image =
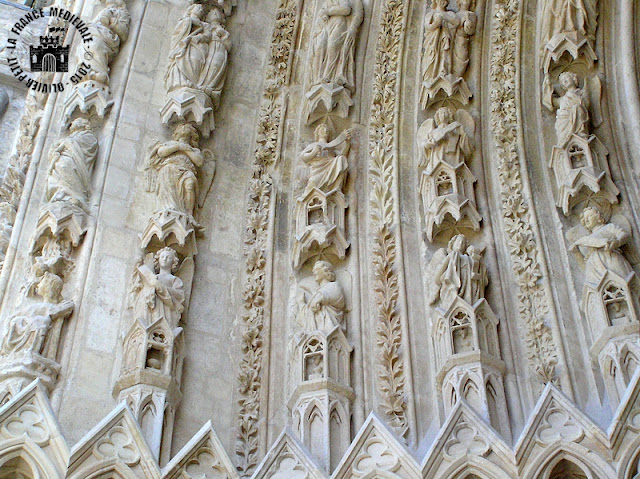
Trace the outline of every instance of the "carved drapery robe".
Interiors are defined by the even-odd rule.
[[[630,264],[620,251],[619,248],[628,242],[630,234],[618,225],[609,223],[595,228],[591,233],[577,240],[571,248],[578,247],[581,253],[586,258],[585,273],[585,281],[597,285],[608,271],[612,272],[624,279],[633,271]]]
[[[465,254],[456,251],[452,251],[447,255],[446,259],[435,272],[433,280],[439,289],[439,298],[442,305],[448,306],[458,296],[466,300],[468,303],[473,304],[473,271],[474,267],[472,258]],[[432,299],[432,303],[438,300],[438,295]]]
[[[323,10],[326,16],[320,19],[320,25],[313,42],[311,70],[312,70],[312,85],[323,83],[332,83],[343,86],[351,91],[355,89],[355,43],[358,30],[363,18],[363,6],[361,0],[326,0]]]
[[[147,326],[163,318],[173,327],[178,327],[184,307],[185,296],[183,283],[180,278],[169,273],[162,273],[156,274],[147,264],[139,264],[134,274],[135,278],[134,294],[136,295],[135,312],[135,318]]]
[[[118,52],[121,44],[127,38],[130,25],[130,16],[124,4],[110,6],[103,10],[89,26],[89,31],[94,41],[86,43],[82,42],[78,48],[78,59],[89,63],[92,68],[87,78],[107,86],[109,82],[109,64]]]
[[[427,136],[422,144],[425,153],[421,159],[420,167],[426,167],[430,165],[434,165],[439,161],[443,161],[454,167],[462,162],[472,154],[472,144],[461,123],[454,121],[447,125],[434,128]]]
[[[350,144],[344,133],[330,143],[322,140],[317,141],[307,146],[300,155],[300,159],[309,167],[309,176],[307,185],[307,189],[315,187],[326,193],[327,193],[337,188],[341,189],[344,184],[348,167],[347,155]],[[342,145],[341,149],[336,148]]]
[[[207,64],[211,34],[208,23],[203,20],[203,13],[202,6],[196,4],[189,9],[187,15],[179,21],[172,36],[168,69],[164,79],[168,91],[181,87],[197,88],[200,82],[201,76]]]
[[[157,170],[157,177],[151,189],[157,191],[162,207],[166,209],[175,210],[189,215],[193,214],[198,191],[198,182],[196,172],[196,167],[201,167],[205,161],[201,150],[181,141],[172,140],[155,146],[152,151],[149,167]]]
[[[345,299],[343,291],[340,285],[335,281],[328,281],[318,287],[316,291],[304,294],[303,304],[300,310],[301,320],[299,321],[305,328],[309,332],[319,330],[327,333],[337,326],[342,326],[344,317]]]
[[[74,204],[84,207],[88,197],[91,183],[91,173],[98,149],[98,140],[92,131],[84,129],[73,132],[69,137],[59,140],[50,150],[50,163],[47,182],[46,201],[70,201]]]
[[[425,20],[424,49],[422,81],[429,85],[440,76],[446,76],[452,73],[453,48],[455,27],[457,22],[454,12],[445,11],[434,9],[427,14]]]
[[[475,34],[476,30],[477,18],[475,13],[470,11],[460,11],[457,16],[459,23],[455,35],[453,51],[453,60],[452,71],[455,77],[461,78],[464,74],[468,65],[470,57],[470,49],[471,37]]]
[[[583,90],[579,88],[571,88],[561,97],[557,100],[558,108],[556,115],[555,127],[558,145],[564,146],[574,133],[575,134],[584,138],[588,137],[588,128],[589,114],[587,106],[587,99]]]
[[[40,303],[32,304],[23,311],[15,316],[9,322],[0,349],[0,353],[4,355],[24,353],[25,354],[31,353],[42,354],[47,335],[54,320],[60,317],[70,314],[73,308],[73,301],[64,301],[58,304],[46,303]]]
[[[543,39],[547,41],[557,34],[574,32],[587,37],[593,34],[595,30],[597,13],[596,8],[596,0],[547,0],[547,7],[544,12]]]
[[[229,39],[229,33],[219,23],[215,23],[210,26],[211,34],[211,40],[208,46],[207,59],[203,66],[198,82],[198,86],[204,90],[214,101],[214,103],[217,107],[217,101],[224,84],[228,59]]]

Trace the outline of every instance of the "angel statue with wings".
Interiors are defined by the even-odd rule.
[[[482,251],[476,251],[475,246],[469,245],[465,235],[459,234],[452,237],[448,244],[447,248],[442,248],[435,253],[428,266],[429,276],[431,280],[430,289],[428,298],[429,304],[434,305],[446,310],[452,304],[456,297],[460,297],[472,306],[480,299],[484,297],[485,288],[488,283],[488,276],[482,255]]]
[[[193,215],[199,191],[197,171],[210,159],[211,153],[207,150],[198,149],[199,134],[197,129],[190,122],[177,125],[173,134],[173,140],[162,143],[158,142],[152,147],[149,159],[145,170],[147,174],[147,191],[155,191],[159,197],[162,208],[179,212],[193,217]]]
[[[330,132],[328,124],[322,123],[315,130],[315,141],[307,146],[300,154],[299,158],[309,169],[309,175],[306,189],[317,188],[326,194],[337,188],[341,190],[344,184],[348,167],[347,155],[350,149],[351,131],[347,130],[333,140],[329,142]]]
[[[184,309],[185,294],[183,282],[179,277],[174,274],[178,269],[179,259],[177,254],[171,247],[165,247],[154,255],[150,254],[138,263],[133,274],[132,302],[134,306],[135,319],[140,320],[146,327],[163,318],[174,328],[178,326]]]
[[[454,167],[471,158],[473,151],[473,142],[466,130],[472,133],[475,128],[474,122],[471,116],[463,110],[458,110],[455,114],[450,107],[441,107],[436,112],[433,119],[426,120],[420,128],[417,135],[418,141],[423,153],[419,164],[420,168],[432,169],[441,161],[445,162]]]
[[[581,215],[581,223],[586,233],[572,242],[570,250],[577,249],[586,260],[585,269],[585,282],[594,285],[598,285],[607,272],[614,273],[625,281],[633,271],[628,261],[620,250],[631,238],[630,227],[625,218],[620,216],[615,218],[619,221],[607,223],[604,216],[597,208],[589,206],[584,209]]]

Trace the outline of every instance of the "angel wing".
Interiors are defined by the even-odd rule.
[[[158,154],[158,150],[163,142],[159,141],[154,141],[149,148],[149,154],[146,161],[144,169],[145,189],[148,192],[154,192],[157,188],[157,171],[156,167],[160,161]]]
[[[424,148],[426,143],[431,141],[431,133],[435,128],[435,122],[433,118],[429,118],[421,124],[418,130],[416,138],[418,145],[420,149],[420,157],[419,166],[426,166],[426,159],[424,155]]]
[[[582,224],[579,223],[568,230],[566,234],[566,238],[569,243],[569,250],[572,251],[576,249],[576,242],[581,238],[589,234]]]
[[[462,124],[467,134],[470,138],[474,138],[475,134],[475,122],[472,116],[466,111],[462,109],[458,109],[455,114],[455,120]]]
[[[440,290],[440,286],[435,283],[435,273],[439,268],[442,263],[446,260],[447,254],[446,248],[441,248],[435,252],[427,266],[426,273],[427,271],[428,285],[427,298],[430,304],[434,304],[438,299]]]
[[[182,280],[185,294],[184,309],[182,320],[185,321],[188,316],[187,313],[189,305],[192,288],[192,284],[194,275],[194,262],[193,257],[188,256],[184,259],[181,264],[177,272],[176,271],[176,276]]]
[[[202,208],[210,192],[214,179],[216,168],[216,161],[212,152],[208,149],[203,149],[202,152],[204,156],[204,163],[200,170],[201,186],[198,197],[198,207]]]
[[[594,127],[597,128],[603,123],[602,110],[602,84],[599,76],[597,75],[585,79],[584,90],[586,94],[588,103],[590,105],[591,113],[591,120]]]

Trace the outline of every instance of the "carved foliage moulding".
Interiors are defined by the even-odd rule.
[[[394,203],[396,157],[396,101],[398,96],[401,55],[405,24],[405,3],[398,0],[388,0],[382,7],[380,31],[376,48],[370,128],[370,196],[373,268],[373,286],[375,293],[376,340],[379,351],[378,385],[381,411],[389,423],[400,436],[406,437],[409,431],[408,406],[405,399],[406,393],[405,359],[402,349],[402,321],[398,301],[400,294],[397,251],[398,218]]]
[[[278,5],[265,78],[257,130],[253,174],[249,181],[249,191],[246,210],[247,215],[244,241],[245,247],[244,251],[246,275],[243,291],[244,314],[241,344],[242,352],[239,375],[239,426],[235,449],[237,469],[243,478],[250,475],[257,465],[259,457],[259,429],[263,350],[263,330],[265,322],[265,295],[269,216],[272,187],[272,178],[267,169],[276,161],[278,137],[284,102],[282,87],[286,85],[288,78],[289,64],[295,33],[299,2],[295,0],[280,0]]]
[[[543,281],[543,273],[539,260],[541,254],[532,225],[534,218],[524,194],[518,152],[518,118],[516,94],[517,74],[517,40],[519,29],[521,0],[500,0],[495,3],[493,16],[491,62],[491,126],[498,163],[498,174],[503,221],[506,232],[506,240],[518,286],[519,316],[525,328],[524,338],[528,360],[537,377],[544,383],[556,380],[557,350],[550,327],[545,322],[550,313],[549,301]]]

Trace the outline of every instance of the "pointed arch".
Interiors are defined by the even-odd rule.
[[[0,445],[0,451],[2,451],[2,455],[0,455],[0,479],[7,479],[23,478],[27,479],[45,479],[61,477],[59,472],[55,466],[41,448],[32,441],[27,439],[6,442]],[[11,473],[16,473],[16,475],[11,475]]]
[[[584,471],[587,479],[613,479],[617,477],[615,472],[607,461],[598,454],[593,447],[588,448],[579,444],[565,442],[548,448],[542,451],[535,456],[531,458],[531,463],[525,466],[522,476],[523,479],[555,479],[551,474],[557,464],[564,460],[572,463]]]
[[[476,456],[469,456],[461,458],[456,461],[444,471],[436,476],[451,479],[505,479],[512,479],[515,474],[510,474],[500,466],[482,457]]]
[[[114,460],[107,461],[92,465],[73,474],[69,479],[101,479],[105,478],[112,479],[137,479],[138,477],[129,467]]]

